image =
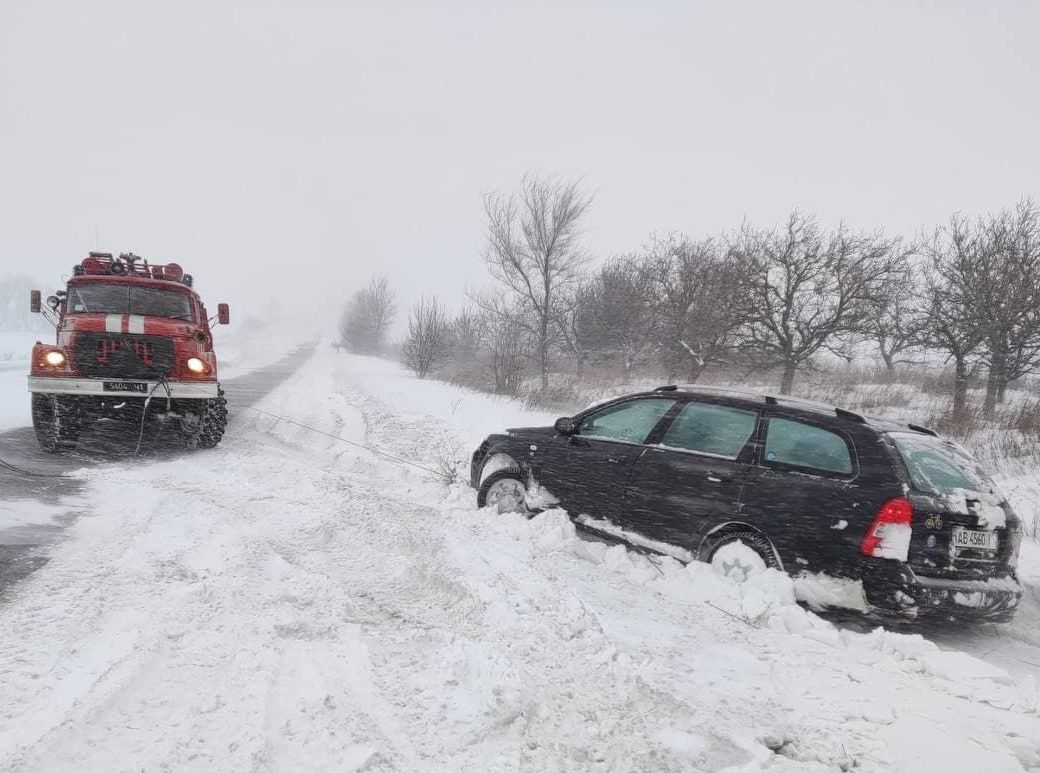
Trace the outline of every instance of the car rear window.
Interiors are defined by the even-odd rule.
[[[757,419],[757,412],[704,403],[691,403],[686,405],[675,419],[662,441],[665,446],[732,458],[736,458],[754,431]]]
[[[931,436],[907,432],[903,433],[888,433],[907,468],[913,485],[918,490],[938,494],[953,494],[966,490],[971,491],[990,492],[994,490],[994,484],[976,460],[966,451],[954,443]]]
[[[841,435],[825,429],[798,421],[772,417],[768,424],[764,456],[766,463],[791,465],[821,472],[849,474],[853,471],[852,457],[847,443]]]

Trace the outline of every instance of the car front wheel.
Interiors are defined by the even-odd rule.
[[[527,488],[522,470],[518,468],[507,468],[494,472],[485,479],[478,490],[477,503],[479,508],[494,507],[499,513],[514,512],[529,514],[530,510],[527,505]]]

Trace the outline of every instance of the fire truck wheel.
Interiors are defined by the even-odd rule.
[[[41,449],[48,453],[55,453],[75,447],[78,437],[78,426],[74,412],[74,406],[59,396],[35,393],[32,396],[32,411],[33,427]]]
[[[222,439],[228,419],[227,404],[223,389],[218,389],[218,398],[211,400],[206,400],[205,405],[195,424],[194,429],[188,431],[187,438],[188,448],[213,449]]]

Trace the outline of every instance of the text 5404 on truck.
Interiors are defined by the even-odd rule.
[[[102,418],[137,417],[144,421],[143,411],[156,412],[173,423],[181,440],[189,447],[213,448],[222,438],[227,420],[227,403],[219,383],[209,317],[189,275],[177,264],[153,265],[129,252],[115,258],[109,253],[93,252],[75,267],[65,289],[48,298],[45,310],[38,290],[31,293],[31,311],[45,314],[57,326],[54,345],[37,342],[33,349],[28,388],[31,393],[33,425],[40,446],[50,453],[75,446],[82,432]],[[230,322],[227,304],[219,304],[217,318],[222,325]]]

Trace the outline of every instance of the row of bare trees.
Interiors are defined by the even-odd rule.
[[[827,355],[848,359],[867,356],[868,342],[889,370],[910,362],[953,365],[953,413],[967,412],[969,379],[985,373],[984,414],[992,417],[1012,382],[1040,370],[1040,209],[1028,198],[1008,211],[976,218],[957,215],[932,232],[909,239],[839,225],[828,230],[814,217],[796,210],[777,228],[746,225],[716,237],[698,238],[677,234],[654,237],[638,251],[612,258],[594,269],[583,239],[583,222],[593,201],[577,182],[527,175],[514,193],[489,193],[484,202],[487,230],[485,259],[494,289],[473,295],[471,307],[453,318],[435,298],[422,298],[412,310],[401,353],[404,363],[423,377],[450,363],[480,364],[489,388],[514,394],[531,375],[547,390],[553,362],[570,361],[579,370],[608,365],[628,373],[654,373],[693,382],[710,368],[725,367],[736,374],[776,370],[781,392],[790,393],[798,373],[814,367]],[[392,295],[383,278],[353,298],[344,316],[344,340],[386,340],[379,309],[393,311]]]
[[[490,194],[485,200],[488,233],[485,259],[500,292],[476,297],[477,308],[493,318],[514,320],[528,335],[537,352],[542,388],[547,388],[549,356],[553,349],[567,351],[582,366],[589,361],[610,359],[628,369],[657,360],[668,372],[694,381],[710,364],[739,358],[761,367],[782,368],[781,391],[790,392],[797,369],[824,352],[848,350],[852,337],[863,330],[879,308],[892,305],[891,288],[908,273],[909,247],[880,233],[857,233],[844,226],[826,232],[813,217],[794,212],[783,228],[761,229],[746,226],[721,238],[696,240],[678,235],[655,239],[640,252],[615,258],[590,276],[585,273],[589,258],[581,240],[581,223],[592,201],[575,183],[527,176],[515,195]]]
[[[907,325],[911,340],[944,353],[955,366],[954,414],[966,411],[968,378],[973,367],[985,367],[987,375],[983,414],[992,418],[998,405],[1004,403],[1009,383],[1040,370],[1040,212],[1034,202],[1026,199],[1010,210],[972,220],[957,214],[925,243],[922,279],[916,284],[918,303],[911,303]]]

